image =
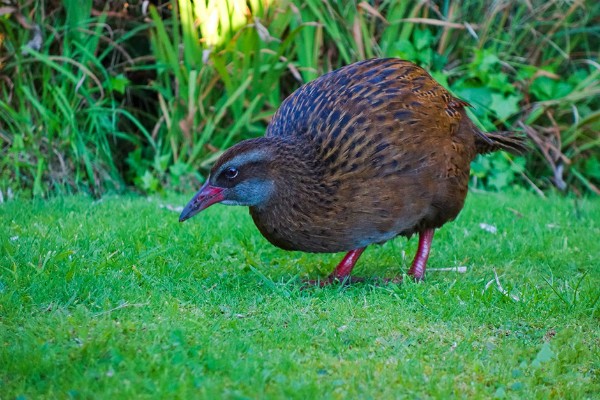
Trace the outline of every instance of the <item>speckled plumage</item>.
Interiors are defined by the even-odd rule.
[[[264,140],[273,140],[276,153],[285,161],[280,164],[282,192],[273,203],[263,207],[251,207],[250,212],[261,233],[275,245],[285,249],[315,252],[332,252],[345,251],[388,240],[398,235],[410,235],[426,228],[436,228],[457,216],[463,205],[467,190],[470,163],[477,153],[476,141],[483,142],[482,135],[467,117],[463,108],[467,104],[454,98],[425,71],[411,63],[396,59],[374,59],[350,65],[325,75],[302,87],[284,101],[268,128]]]
[[[238,182],[253,179],[263,192],[272,190],[265,201],[251,201],[250,189],[239,189],[233,197],[243,199],[239,204],[250,205],[250,212],[259,230],[271,243],[284,249],[312,252],[331,252],[348,251],[389,240],[398,235],[408,236],[414,233],[437,228],[456,217],[462,208],[467,191],[470,163],[477,154],[503,149],[520,153],[526,149],[521,140],[507,133],[485,134],[479,131],[467,116],[464,109],[468,104],[454,97],[421,68],[409,62],[397,59],[373,59],[353,64],[327,74],[303,86],[286,99],[274,116],[264,137],[242,142],[225,152],[212,169],[211,178],[215,186],[238,185],[222,177],[221,171],[231,165],[244,164],[235,178]]]

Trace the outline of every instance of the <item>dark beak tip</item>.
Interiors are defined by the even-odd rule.
[[[224,198],[222,193],[224,189],[210,186],[207,182],[203,186],[183,209],[179,217],[179,222],[184,222],[210,206],[223,200]]]
[[[190,218],[189,213],[190,215],[189,209],[188,211],[187,206],[182,212],[179,217],[179,222],[181,223],[189,219]]]

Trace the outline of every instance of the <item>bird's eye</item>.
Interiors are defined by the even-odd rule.
[[[237,168],[233,167],[229,167],[225,169],[224,173],[226,178],[231,180],[232,178],[233,180],[237,176],[239,172]]]

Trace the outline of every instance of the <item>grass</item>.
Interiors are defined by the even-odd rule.
[[[260,398],[492,398],[594,398],[600,391],[600,265],[600,204],[599,200],[543,199],[522,192],[510,194],[471,193],[459,219],[441,229],[436,235],[429,268],[467,265],[467,273],[430,272],[425,282],[377,287],[367,284],[300,291],[299,278],[327,275],[341,255],[316,255],[281,251],[269,245],[258,233],[245,209],[216,206],[185,224],[177,224],[177,214],[163,206],[184,204],[188,197],[155,198],[107,197],[98,202],[82,196],[39,201],[14,201],[0,205],[0,326],[0,390],[2,398]],[[406,270],[418,241],[400,239],[368,249],[357,268],[357,276],[392,275]],[[480,228],[480,222],[497,227],[496,235]],[[495,270],[504,293],[493,283]]]

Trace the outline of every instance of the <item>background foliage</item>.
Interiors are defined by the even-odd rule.
[[[536,150],[526,159],[499,154],[475,160],[472,173],[475,185],[498,190],[520,182],[538,191],[553,188],[600,194],[600,66],[598,62],[600,3],[593,1],[455,1],[229,0],[117,1],[4,1],[0,7],[0,194],[31,196],[84,190],[96,194],[133,185],[146,192],[192,189],[221,151],[239,139],[261,135],[280,102],[298,86],[327,71],[364,58],[380,56],[402,57],[420,64],[458,96],[472,103],[472,115],[486,130],[518,130],[529,136]]]

